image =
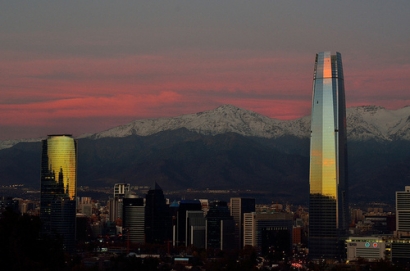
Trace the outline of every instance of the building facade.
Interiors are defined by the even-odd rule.
[[[130,184],[126,183],[118,183],[114,185],[114,191],[113,198],[109,198],[109,217],[110,221],[115,222],[119,220],[121,221],[122,220],[123,200],[126,194],[130,192]]]
[[[146,243],[154,244],[163,244],[168,242],[172,240],[172,222],[171,213],[168,205],[167,205],[165,197],[161,188],[156,182],[154,187],[148,191],[146,195],[145,216],[145,231]]]
[[[126,236],[127,242],[135,244],[141,244],[145,243],[145,211],[145,204],[143,198],[138,198],[134,196],[128,196],[123,199],[123,232]]]
[[[366,237],[359,237],[351,237],[346,240],[347,256],[347,260],[350,261],[358,260],[360,258],[365,259],[369,261],[375,261],[386,258],[386,249],[389,245],[389,242],[383,239],[384,238],[379,238],[374,236]]]
[[[244,198],[236,197],[230,199],[230,213],[234,220],[235,224],[235,247],[238,248],[243,248],[244,244],[243,237],[244,231],[243,233],[244,225],[244,214],[247,213],[255,212],[255,199],[253,198]]]
[[[198,248],[204,248],[205,246],[205,218],[204,213],[202,210],[198,211],[188,211],[190,210],[186,211],[185,234],[186,246],[192,246]]]
[[[69,135],[64,134],[62,135],[49,135],[47,139],[42,141],[41,178],[40,182],[41,184],[40,214],[43,225],[43,233],[50,235],[59,235],[63,238],[63,242],[67,251],[71,251],[74,249],[75,237],[77,178],[77,142]]]
[[[176,214],[176,223],[174,232],[173,237],[173,245],[176,246],[186,246],[190,245],[189,241],[187,239],[188,234],[187,231],[187,217],[188,211],[200,211],[203,213],[201,209],[202,209],[201,201],[197,200],[181,200],[178,207]]]
[[[234,241],[235,223],[228,207],[227,202],[223,201],[215,201],[210,204],[209,212],[207,212],[206,219],[206,226],[205,249],[210,248],[224,250],[230,250],[235,248]]]
[[[309,255],[311,259],[318,259],[323,258],[327,259],[344,258],[344,239],[347,233],[349,222],[348,199],[347,162],[346,117],[344,82],[341,53],[333,55],[329,52],[321,52],[316,55],[313,84],[310,149],[310,170],[309,225]]]
[[[400,235],[404,235],[402,234],[409,236],[410,230],[410,186],[406,186],[404,191],[396,191],[396,226],[397,234]]]
[[[244,245],[258,248],[263,253],[268,253],[272,249],[276,251],[283,251],[289,255],[292,249],[293,221],[293,215],[289,213],[259,213],[253,212],[244,214]]]

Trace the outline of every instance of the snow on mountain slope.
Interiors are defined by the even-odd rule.
[[[268,138],[276,138],[281,136],[290,135],[301,138],[309,136],[310,126],[310,115],[296,120],[285,121],[269,118],[248,110],[241,109],[231,105],[223,105],[213,110],[170,118],[166,118],[137,120],[128,124],[124,125],[95,134],[89,137],[96,139],[107,137],[123,137],[131,135],[138,135],[145,136],[167,130],[172,130],[183,128],[203,134],[210,135],[222,134],[229,132],[237,133],[246,136],[252,136]],[[374,106],[361,106],[347,109],[347,132],[349,140],[367,140],[372,139],[380,141],[401,139],[410,140],[410,106],[395,110],[388,110],[382,107]]]
[[[251,136],[269,138],[274,138],[291,135],[301,138],[309,137],[310,127],[310,116],[303,117],[295,120],[284,121],[270,118],[259,114],[230,105],[223,105],[213,110],[191,114],[168,118],[148,119],[139,120],[98,133],[83,135],[77,138],[87,138],[96,139],[108,137],[124,137],[132,135],[148,136],[163,131],[183,128],[206,135],[215,135],[230,132],[237,133],[246,136]],[[362,106],[347,108],[347,135],[349,140],[369,140],[371,139],[379,141],[404,140],[410,140],[410,106],[405,107],[397,110],[388,110],[382,107],[374,106]],[[14,140],[0,141],[0,149],[9,148],[20,142],[37,142],[41,139],[27,139],[23,140]]]
[[[381,140],[394,140],[399,139],[406,140],[410,140],[410,106],[405,107],[397,110],[388,110],[382,107],[374,106],[362,106],[360,107],[355,107],[347,109],[347,130],[349,139],[358,140],[366,140],[370,139]]]
[[[0,150],[3,149],[11,148],[13,146],[21,142],[38,142],[44,139],[45,138],[37,138],[33,139],[24,139],[10,140],[0,141]]]
[[[253,136],[269,138],[278,137],[287,134],[291,134],[300,137],[306,137],[309,129],[307,122],[302,120],[284,121],[269,118],[248,110],[241,109],[231,105],[225,105],[209,111],[169,118],[137,120],[128,124],[111,129],[92,135],[91,138],[118,137],[123,137],[131,135],[138,135],[145,136],[167,130],[174,130],[183,128],[206,135],[215,135],[230,132],[237,133],[246,136]]]

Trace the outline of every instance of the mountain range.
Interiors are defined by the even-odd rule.
[[[216,135],[231,132],[246,136],[266,138],[276,138],[286,136],[294,136],[300,138],[305,138],[309,137],[310,124],[310,116],[288,121],[279,120],[266,117],[251,111],[246,110],[230,105],[224,105],[213,110],[171,118],[166,118],[137,120],[128,124],[120,126],[92,135],[91,138],[96,139],[107,137],[123,137],[133,135],[147,136],[164,131],[185,128],[191,131],[206,135]],[[400,139],[406,140],[410,140],[410,106],[402,108],[398,110],[388,110],[382,107],[372,106],[362,106],[347,109],[347,120],[348,138],[352,140],[367,140],[388,141]]]
[[[139,120],[98,133],[78,136],[78,185],[86,185],[94,187],[111,186],[117,182],[128,182],[134,185],[148,185],[155,181],[165,190],[202,189],[219,189],[263,191],[270,194],[272,198],[306,203],[308,194],[309,148],[310,117],[304,117],[294,120],[277,120],[230,105],[224,105],[213,110],[176,117]],[[350,197],[355,200],[372,201],[394,201],[395,191],[402,191],[410,182],[410,106],[395,110],[389,110],[375,105],[347,108],[347,119]],[[41,146],[39,139],[0,142],[0,185],[16,183],[23,183],[28,186],[39,186]]]

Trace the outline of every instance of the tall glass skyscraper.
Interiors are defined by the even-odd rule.
[[[349,220],[348,202],[347,163],[346,124],[346,112],[344,82],[341,54],[337,52],[334,56],[329,52],[321,52],[316,55],[313,84],[313,90],[311,124],[310,157],[310,189],[309,212],[309,254],[311,259],[338,259],[344,257],[343,237],[347,234]]]
[[[51,235],[57,234],[63,237],[64,244],[67,251],[71,251],[74,249],[75,241],[76,200],[77,174],[77,142],[73,139],[71,135],[49,135],[47,139],[42,141],[41,178],[40,216],[43,223],[43,233]]]

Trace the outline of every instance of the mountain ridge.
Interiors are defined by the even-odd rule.
[[[310,130],[310,116],[307,116],[293,120],[280,120],[267,117],[249,110],[242,109],[232,105],[224,105],[212,110],[168,118],[162,118],[138,120],[91,135],[86,137],[96,139],[106,137],[122,137],[132,135],[146,136],[167,130],[173,130],[183,128],[206,135],[215,135],[230,132],[237,133],[244,136],[260,137],[265,138],[276,138],[284,136],[294,136],[300,138],[308,138]],[[410,106],[405,107],[395,110],[389,110],[379,106],[370,105],[366,106],[352,107],[347,109],[346,117],[347,121],[347,133],[348,139],[357,141],[366,140],[389,141],[396,140],[410,140]]]
[[[124,137],[132,135],[147,136],[164,131],[185,128],[191,131],[206,135],[216,135],[231,132],[250,137],[273,138],[278,138],[284,136],[294,136],[298,138],[308,138],[310,129],[310,115],[293,120],[280,120],[267,117],[252,111],[243,109],[232,105],[222,105],[212,110],[172,117],[159,118],[135,120],[129,123],[111,128],[104,131],[92,134],[83,134],[76,138],[83,138],[98,139],[108,137]],[[410,105],[396,110],[389,110],[379,106],[365,106],[351,107],[347,109],[347,132],[348,140],[360,141],[367,140],[385,141],[400,140],[410,140]],[[26,139],[22,140],[12,140],[0,141],[0,149],[9,148],[20,142],[37,142],[42,139]]]

